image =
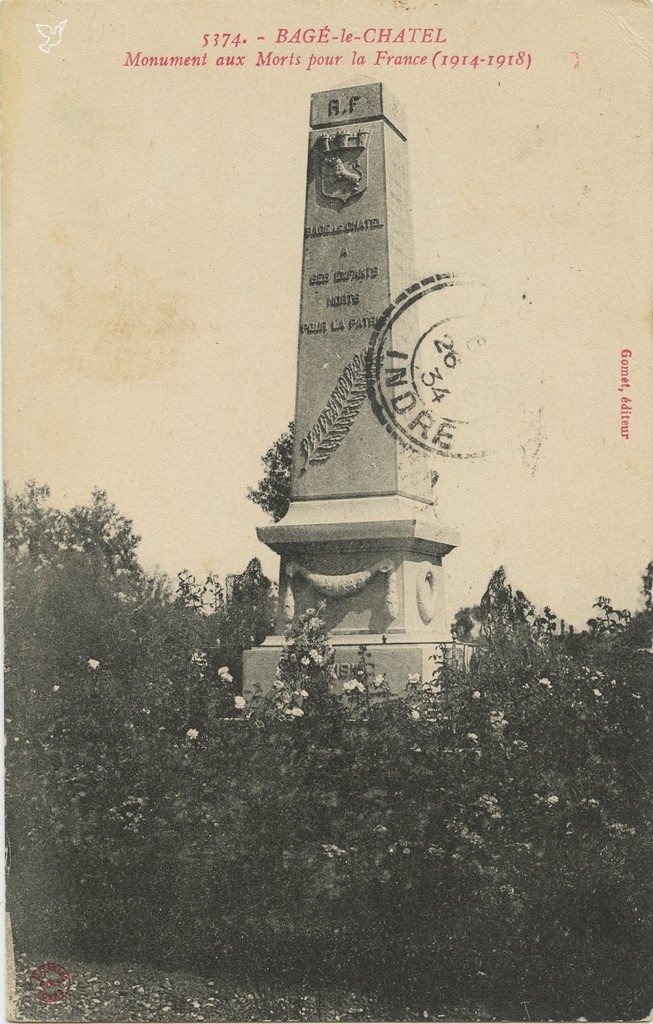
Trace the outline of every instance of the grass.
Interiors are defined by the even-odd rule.
[[[283,991],[267,987],[262,989],[253,985],[239,986],[186,971],[165,972],[131,963],[91,964],[74,961],[63,964],[71,978],[71,991],[58,1003],[46,1004],[37,998],[32,989],[31,976],[41,959],[19,953],[16,959],[16,995],[13,1012],[8,1013],[9,1020],[62,1022],[93,1021],[221,1022],[282,1021],[419,1021],[472,1020],[485,1021],[496,1019],[478,1009],[462,1008],[447,1013],[427,1007],[390,1008],[373,995],[342,990],[314,991],[307,985],[304,990]]]

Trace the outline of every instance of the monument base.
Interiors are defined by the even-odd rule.
[[[286,516],[279,523],[258,529],[259,538],[280,555],[280,604],[276,635],[268,638],[260,647],[244,652],[243,670],[244,696],[271,689],[284,645],[283,630],[303,613],[318,607],[335,651],[337,679],[343,682],[355,676],[361,644],[366,647],[368,672],[384,674],[392,693],[403,694],[410,674],[429,680],[453,647],[445,613],[442,559],[459,542],[458,534],[439,522],[432,503],[397,494],[342,499],[334,498],[292,502]]]
[[[384,674],[390,691],[397,695],[403,695],[410,674],[418,674],[425,680],[430,679],[452,647],[451,636],[443,636],[441,640],[416,636],[403,635],[395,637],[391,635],[371,634],[333,636],[331,641],[335,654],[336,685],[354,677],[358,666],[361,643],[366,647],[368,672]],[[272,636],[267,638],[261,646],[245,651],[243,657],[244,696],[246,701],[257,692],[268,693],[275,679],[277,667],[284,647],[284,637]]]

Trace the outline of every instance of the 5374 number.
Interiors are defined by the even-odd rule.
[[[228,46],[232,46],[237,47],[247,42],[240,33],[234,34],[227,32],[221,33],[205,33],[203,36],[203,41],[202,45],[204,48],[210,46],[224,48]]]

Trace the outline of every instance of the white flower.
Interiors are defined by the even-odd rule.
[[[467,733],[467,738],[473,741],[474,742],[478,742],[478,735],[474,733],[470,732],[471,733]]]
[[[301,664],[306,667],[310,666],[310,660],[307,656],[303,656],[301,659]]]
[[[475,699],[480,699],[481,695],[480,691],[476,690],[472,693],[472,698]]]
[[[237,694],[234,698],[234,705],[237,710],[241,710],[245,708],[247,703],[243,696]]]
[[[539,684],[544,686],[547,688],[552,688],[552,685],[549,679],[545,677],[544,677],[539,680]]]
[[[560,801],[559,800],[558,796],[554,795],[550,795],[546,800],[547,804],[552,806],[556,804]]]
[[[303,709],[299,707],[294,707],[290,712],[290,714],[294,717],[301,717],[305,714],[304,713]]]
[[[54,685],[52,689],[53,689],[53,692],[55,692],[59,691],[60,687],[59,685]]]
[[[191,728],[187,731],[186,735],[189,739],[193,740],[197,739],[199,735],[199,731],[195,728]]]
[[[309,656],[313,661],[318,666],[322,664],[324,659],[322,655],[315,649],[310,649]]]
[[[421,717],[419,711],[415,709],[414,708],[411,712],[411,717],[413,720],[417,720]]]
[[[97,670],[100,666],[100,662],[97,660],[92,658],[88,660],[88,667],[92,670]]]
[[[300,691],[300,695],[304,698],[308,698],[309,697],[309,693],[305,689],[301,689]]]
[[[601,697],[602,695],[601,691],[598,689],[593,689],[593,694],[597,697]]]
[[[358,680],[347,680],[343,685],[343,690],[349,692],[356,690],[362,693],[365,692],[365,687],[363,683]]]
[[[408,677],[408,681],[411,685],[420,682],[421,678],[420,674],[416,673],[411,673]]]
[[[477,802],[483,809],[489,813],[491,818],[502,818],[502,813],[499,807],[497,799],[494,795],[484,794],[478,798]]]
[[[327,857],[331,858],[345,856],[347,855],[347,850],[339,848],[336,844],[322,844],[322,848],[327,856]]]
[[[234,680],[230,673],[228,667],[224,666],[218,669],[218,676],[223,682],[230,683]]]
[[[374,681],[375,685],[377,686],[381,686],[384,684],[385,678],[384,674],[379,673],[375,676]]]
[[[609,828],[614,831],[620,836],[631,835],[636,835],[636,829],[628,826],[622,823],[614,822],[609,825]]]

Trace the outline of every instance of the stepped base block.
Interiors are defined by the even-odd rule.
[[[431,638],[427,641],[405,636],[396,639],[389,635],[384,643],[381,635],[363,636],[337,636],[332,638],[338,682],[342,682],[354,677],[358,663],[360,644],[366,645],[368,656],[366,660],[370,671],[385,674],[387,683],[392,693],[403,695],[410,674],[418,674],[424,679],[429,679],[443,662],[445,653],[451,646],[451,638],[443,636],[441,643]],[[269,692],[276,677],[276,671],[284,646],[282,636],[269,637],[261,646],[244,652],[243,671],[245,700],[249,699],[258,691],[265,693]]]
[[[351,498],[333,498],[291,502],[288,512],[279,523],[256,529],[259,539],[281,555],[291,546],[297,549],[313,547],[317,544],[340,543],[404,544],[408,541],[414,549],[444,556],[461,542],[458,532],[447,527],[437,519],[432,503],[396,494]]]

